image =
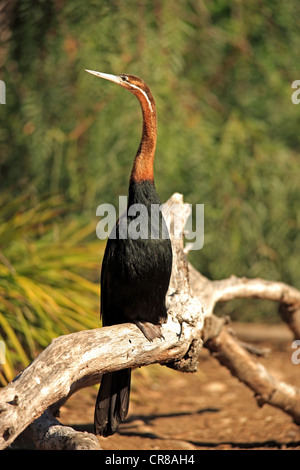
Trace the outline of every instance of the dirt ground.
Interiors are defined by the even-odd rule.
[[[159,365],[153,365],[133,371],[130,408],[128,418],[121,426],[118,433],[108,438],[99,438],[103,450],[147,450],[258,449],[300,449],[300,429],[287,414],[268,405],[259,408],[254,397],[253,392],[235,378],[208,353],[204,348],[201,354],[198,372],[193,374],[180,373]],[[291,356],[294,351],[291,346],[294,339],[285,325],[246,325],[237,323],[233,325],[240,339],[271,349],[268,358],[258,358],[275,378],[300,387],[300,366],[292,363]],[[92,432],[93,413],[97,391],[96,387],[77,392],[61,410],[60,421],[77,429]]]

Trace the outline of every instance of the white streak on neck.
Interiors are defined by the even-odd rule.
[[[130,83],[130,87],[134,88],[140,91],[145,97],[149,105],[151,112],[153,112],[152,104],[146,92],[139,87]]]

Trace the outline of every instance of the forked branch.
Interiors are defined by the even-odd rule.
[[[53,415],[73,392],[81,388],[95,384],[100,381],[101,375],[106,372],[129,367],[137,367],[153,363],[165,364],[178,370],[196,372],[199,353],[203,343],[231,372],[253,390],[260,404],[267,403],[280,408],[291,415],[296,422],[300,423],[300,392],[297,388],[274,379],[258,361],[247,352],[235,337],[231,336],[224,325],[224,320],[216,317],[213,312],[216,303],[239,297],[256,297],[278,301],[281,309],[288,308],[289,313],[283,316],[294,332],[300,331],[298,317],[295,313],[299,311],[300,299],[299,291],[282,283],[272,282],[262,280],[231,277],[220,281],[210,281],[188,264],[184,253],[182,237],[177,233],[172,237],[173,257],[173,268],[168,297],[168,321],[163,327],[164,340],[156,339],[150,344],[135,325],[127,324],[79,332],[57,338],[10,384],[0,392],[0,449],[7,447],[24,430],[28,427],[37,447],[46,449],[87,448],[95,449],[99,448],[93,435],[80,433],[60,424]],[[172,228],[172,214],[171,207],[176,207],[176,216],[182,219],[182,231],[188,215],[188,206],[184,204],[180,195],[174,194],[165,205],[165,214],[169,214],[168,221]]]

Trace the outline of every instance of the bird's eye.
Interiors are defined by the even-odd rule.
[[[121,80],[125,82],[128,81],[128,77],[125,75],[120,75]]]

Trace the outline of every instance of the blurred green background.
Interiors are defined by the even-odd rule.
[[[85,72],[85,68],[114,74],[129,73],[141,76],[151,87],[158,109],[158,140],[155,165],[156,187],[163,202],[175,192],[182,193],[186,202],[205,204],[205,242],[202,250],[191,252],[188,258],[203,274],[215,280],[234,275],[279,280],[300,288],[299,263],[299,179],[300,107],[291,103],[292,82],[300,78],[299,1],[255,0],[249,2],[217,0],[149,1],[94,0],[87,2],[76,0],[3,0],[0,15],[0,79],[6,83],[6,105],[0,105],[0,163],[1,175],[0,204],[0,335],[7,347],[7,360],[0,373],[0,381],[11,380],[16,366],[24,366],[55,336],[79,329],[97,327],[99,323],[99,273],[104,244],[96,238],[96,207],[103,202],[118,204],[118,195],[126,195],[131,165],[140,140],[141,112],[136,98],[115,85],[95,78]],[[230,314],[233,319],[277,321],[276,305],[265,302],[236,301],[220,307],[219,314]]]

